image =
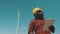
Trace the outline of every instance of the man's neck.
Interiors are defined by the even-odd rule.
[[[45,18],[42,17],[40,18],[35,18],[35,20],[41,20]]]

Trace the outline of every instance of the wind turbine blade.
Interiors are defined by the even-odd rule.
[[[16,34],[18,34],[18,30],[19,24],[20,16],[20,12],[18,10],[18,18],[16,28]]]

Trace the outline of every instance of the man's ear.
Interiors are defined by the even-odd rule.
[[[53,34],[55,31],[55,27],[54,26],[50,26],[49,29]]]

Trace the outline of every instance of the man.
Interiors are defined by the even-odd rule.
[[[41,8],[35,7],[37,8],[34,8],[32,12],[35,17],[30,23],[28,34],[34,34],[33,32],[34,30],[35,34],[50,34],[52,33],[50,32],[54,33],[55,31],[55,29],[53,25],[49,27],[49,31],[44,31],[44,25],[45,23],[44,14]]]

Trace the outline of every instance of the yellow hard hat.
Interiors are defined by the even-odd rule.
[[[36,10],[41,10],[42,12],[42,9],[38,7],[35,7],[32,12],[34,14],[38,11]]]

